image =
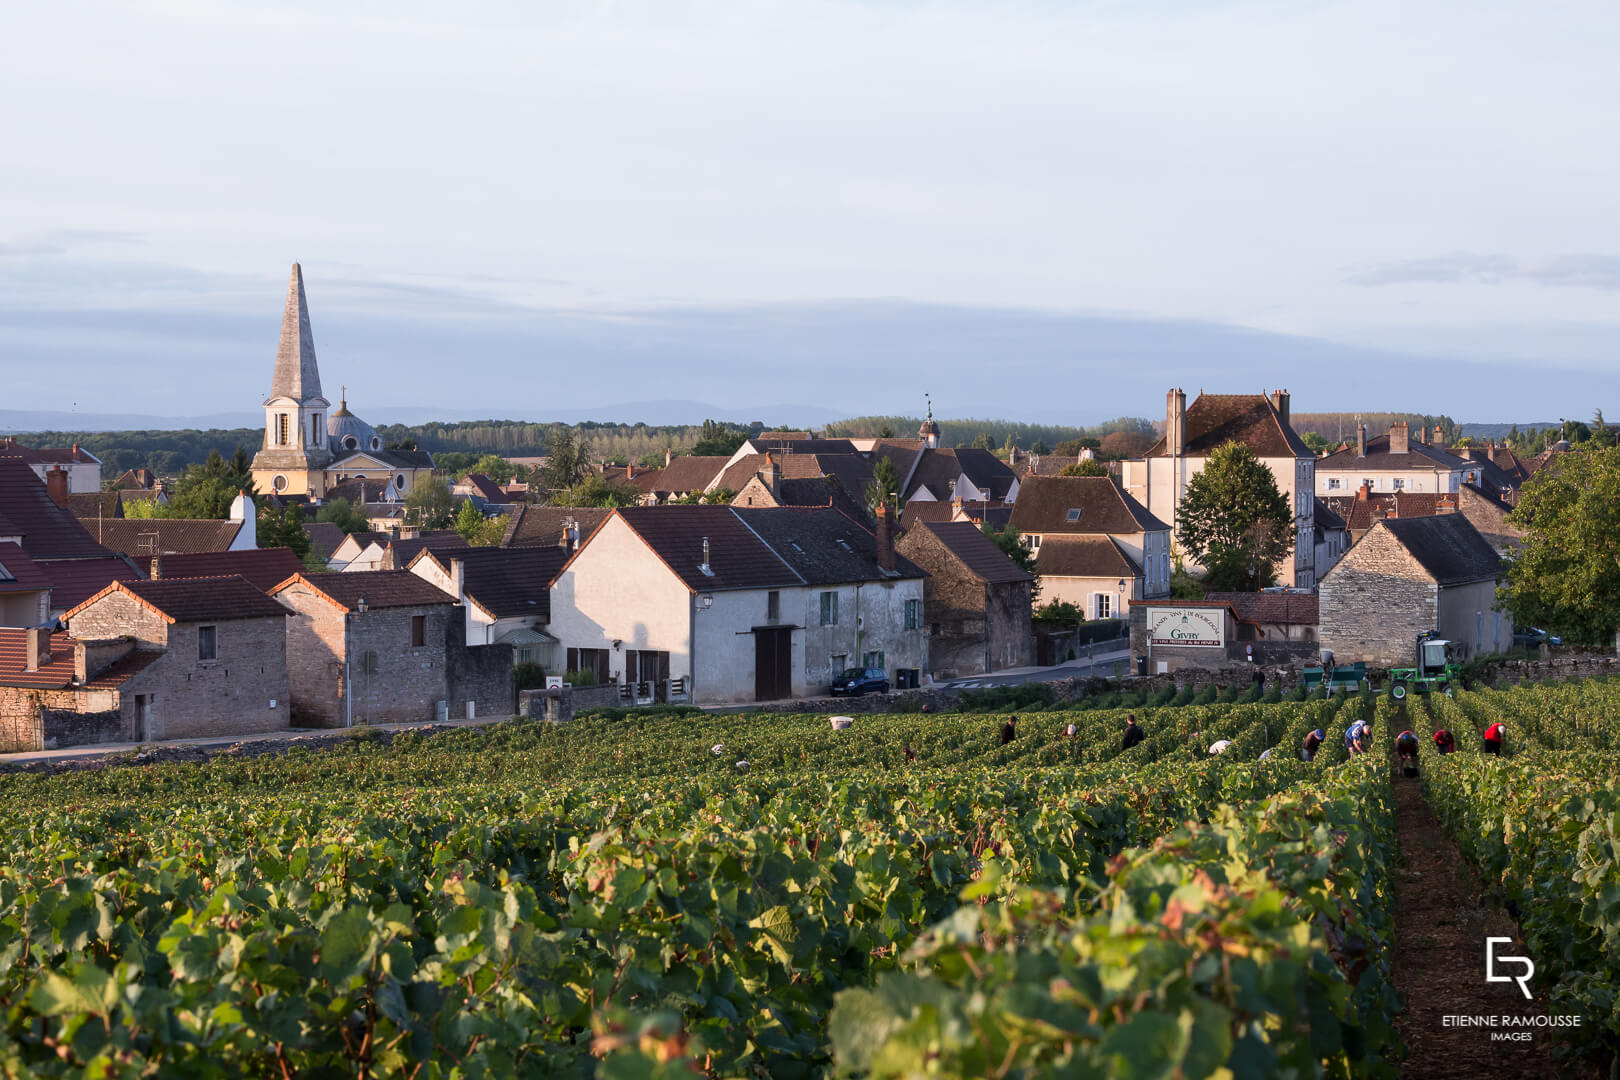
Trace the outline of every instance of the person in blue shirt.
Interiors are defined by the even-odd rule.
[[[1346,747],[1352,756],[1368,753],[1370,738],[1370,728],[1364,721],[1358,720],[1349,726],[1345,734]]]

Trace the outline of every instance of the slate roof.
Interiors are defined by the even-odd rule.
[[[1260,458],[1316,457],[1281,416],[1268,398],[1262,394],[1213,394],[1201,393],[1185,411],[1185,453],[1189,456],[1207,456],[1226,442],[1235,441],[1245,444]],[[1166,439],[1162,436],[1145,452],[1144,457],[1166,457]]]
[[[87,531],[107,549],[141,559],[156,554],[190,554],[227,551],[244,523],[234,520],[163,518],[122,518],[85,522]]]
[[[928,522],[920,527],[936,538],[970,572],[988,584],[1001,584],[1033,581],[1031,576],[1003,552],[974,524],[967,522],[940,523]]]
[[[51,588],[52,584],[44,568],[32,560],[20,546],[10,542],[0,544],[0,593],[35,592]]]
[[[23,460],[13,457],[0,457],[0,518],[8,524],[0,525],[0,534],[22,536],[22,548],[36,561],[103,557],[110,553],[92,538],[78,519],[51,499],[44,483]]]
[[[1496,579],[1500,575],[1502,563],[1496,551],[1462,514],[1454,513],[1436,516],[1388,519],[1376,526],[1387,529],[1412,555],[1437,584],[1444,586]]]
[[[1015,471],[988,450],[970,449],[924,449],[908,481],[900,474],[906,488],[904,495],[908,501],[920,490],[924,488],[937,499],[948,500],[954,495],[954,484],[963,474],[981,491],[988,490],[996,501],[1004,500],[1017,480]]]
[[[923,577],[925,573],[914,563],[897,554],[894,573],[886,572],[878,566],[875,533],[860,522],[833,508],[782,507],[778,508],[738,508],[735,513],[809,586]]]
[[[103,598],[116,592],[125,592],[172,623],[229,621],[286,616],[290,612],[240,575],[217,577],[151,580],[116,581],[94,596],[66,612],[62,619],[70,622],[79,613]]]
[[[124,558],[113,556],[103,558],[57,561],[43,564],[52,585],[51,610],[62,611],[74,608],[116,581],[135,581],[143,579],[141,573]]]
[[[1130,578],[1143,573],[1135,561],[1117,542],[1107,535],[1061,535],[1049,540],[1044,539],[1036,554],[1037,570],[1041,576],[1070,577]]]
[[[303,569],[303,564],[290,548],[277,547],[262,549],[162,556],[160,570],[163,580],[182,578],[240,575],[257,588],[267,591]]]
[[[1344,472],[1404,470],[1409,471],[1456,471],[1466,468],[1467,462],[1439,448],[1420,442],[1414,437],[1409,439],[1409,448],[1406,454],[1391,453],[1389,448],[1390,440],[1387,433],[1366,439],[1366,456],[1359,456],[1355,443],[1317,460],[1317,471]]]
[[[300,574],[284,582],[271,591],[273,597],[298,582],[304,584],[347,611],[356,611],[360,600],[365,599],[368,609],[421,606],[457,603],[456,599],[408,570],[366,571],[337,574]]]
[[[298,263],[294,263],[291,270],[270,393],[265,404],[278,397],[286,397],[301,401],[322,396],[315,350],[301,268]]]
[[[460,559],[463,565],[464,587],[469,599],[493,618],[534,616],[548,623],[550,618],[550,587],[569,558],[569,552],[556,546],[527,548],[469,548],[464,551],[442,553],[424,552],[415,561],[425,558],[432,559],[449,574],[453,560]]]
[[[1010,524],[1021,532],[1045,536],[1053,534],[1133,534],[1154,531],[1169,531],[1169,526],[1158,519],[1109,477],[1062,477],[1030,476],[1021,486],[1010,516]],[[1078,518],[1069,520],[1073,510],[1079,510]]]
[[[900,520],[902,531],[909,531],[921,523],[947,523],[955,520],[956,507],[950,500],[914,500],[905,504],[901,511]]]
[[[65,632],[54,632],[50,639],[50,660],[34,672],[26,672],[26,631],[22,629],[0,629],[0,685],[29,689],[66,689],[72,684],[75,674],[75,641]],[[133,651],[84,684],[84,689],[116,689],[137,673],[163,656],[160,651]]]
[[[1314,529],[1318,532],[1335,531],[1347,529],[1347,523],[1344,518],[1331,507],[1323,497],[1313,497],[1313,519]]]
[[[70,492],[67,496],[67,509],[75,516],[81,519],[114,518],[124,518],[121,493],[118,489],[100,492]]]
[[[525,505],[518,507],[508,515],[507,526],[500,547],[527,547],[560,546],[565,523],[572,521],[578,525],[581,543],[607,519],[612,511],[604,508],[581,508]]]
[[[303,528],[310,542],[311,552],[323,560],[329,559],[343,541],[345,534],[341,527],[329,522],[311,522],[305,521]]]
[[[410,538],[384,538],[378,542],[392,553],[393,565],[396,569],[404,569],[423,550],[443,552],[470,550],[466,540],[456,530],[428,530]]]
[[[690,590],[699,591],[793,587],[804,582],[730,506],[674,506],[622,508],[612,512],[627,524]],[[702,573],[704,538],[709,542],[709,574]]]
[[[1319,621],[1319,595],[1314,593],[1274,592],[1210,592],[1205,594],[1205,600],[1226,602],[1231,605],[1239,618],[1247,622],[1283,625],[1317,625]]]

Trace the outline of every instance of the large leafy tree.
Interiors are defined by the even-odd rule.
[[[504,535],[506,520],[502,517],[486,517],[470,499],[462,502],[455,518],[454,528],[471,547],[497,546]]]
[[[301,508],[295,504],[288,504],[279,510],[267,504],[258,509],[256,527],[257,543],[260,548],[287,547],[302,559],[310,552],[310,543],[308,535],[304,530],[304,521]]]
[[[191,465],[178,480],[168,506],[159,516],[182,518],[202,518],[223,519],[229,516],[231,504],[240,491],[252,497],[256,494],[251,477],[251,459],[240,445],[230,460],[213,451],[201,465]]]
[[[1609,642],[1620,625],[1620,447],[1590,447],[1558,457],[1555,465],[1524,486],[1510,520],[1526,531],[1523,544],[1508,554],[1505,581],[1498,598],[1519,625],[1540,627],[1587,643]]]
[[[548,458],[544,474],[544,483],[547,488],[554,491],[570,488],[579,483],[589,468],[591,460],[590,446],[577,438],[572,429],[559,425],[550,436]]]
[[[551,492],[552,505],[607,508],[635,506],[639,504],[641,496],[639,489],[633,484],[598,474],[586,477],[572,486]]]
[[[434,476],[420,483],[410,492],[405,501],[408,522],[429,529],[443,529],[451,527],[454,521],[456,508],[448,484],[441,478]]]
[[[1214,450],[1202,470],[1190,479],[1179,508],[1180,544],[1204,566],[1206,587],[1236,591],[1255,591],[1275,581],[1277,564],[1292,550],[1292,513],[1270,470],[1245,445],[1233,441]]]
[[[703,423],[699,440],[691,447],[690,453],[695,456],[729,456],[735,453],[749,437],[748,432],[734,426],[706,419]]]
[[[354,509],[349,500],[340,495],[326,500],[315,515],[315,521],[336,524],[347,534],[370,531],[370,523],[364,514]]]

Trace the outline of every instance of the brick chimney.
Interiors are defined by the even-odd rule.
[[[47,469],[45,477],[46,488],[51,499],[60,507],[65,508],[68,502],[69,484],[67,469],[53,466]]]
[[[50,627],[29,627],[25,631],[25,671],[38,672],[42,666],[51,663],[50,639],[51,635]]]
[[[1184,391],[1176,387],[1167,393],[1167,408],[1165,437],[1167,455],[1175,457],[1183,456],[1185,449],[1185,435],[1184,430],[1186,406],[1186,397]]]
[[[1436,500],[1436,514],[1449,514],[1456,513],[1458,508],[1457,495],[1447,493],[1439,495]]]
[[[875,529],[877,562],[880,568],[887,571],[893,571],[895,564],[895,554],[891,518],[886,502],[880,502],[876,509],[876,525]]]
[[[1409,429],[1405,421],[1399,421],[1391,425],[1389,432],[1389,453],[1393,455],[1407,455],[1410,451]]]
[[[667,448],[665,456],[664,464],[665,468],[669,467],[674,457],[672,448]]]
[[[634,468],[633,463],[628,463],[625,467],[625,479],[629,481],[634,479]]]
[[[1357,492],[1356,499],[1364,501],[1370,497],[1370,488],[1368,483],[1364,480],[1361,484]]]
[[[1273,391],[1270,396],[1271,403],[1279,415],[1283,424],[1287,426],[1290,422],[1290,392],[1285,389]]]
[[[1366,425],[1361,423],[1358,427],[1357,440],[1357,458],[1365,458],[1366,454]]]
[[[162,580],[161,559],[161,553],[155,553],[151,559],[150,563],[149,576],[150,580]]]
[[[758,476],[771,495],[774,501],[780,502],[780,471],[776,461],[774,452],[766,452],[763,468],[759,471]]]

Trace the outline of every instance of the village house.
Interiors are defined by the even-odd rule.
[[[51,581],[45,569],[34,562],[16,542],[0,542],[0,627],[16,627],[23,628],[44,625],[51,622],[50,611]]]
[[[1170,528],[1108,477],[1063,477],[1027,476],[1021,497],[1013,507],[1010,522],[1036,556],[1042,603],[1067,602],[1079,608],[1087,619],[1121,618],[1131,604],[1169,595],[1170,567]]]
[[[469,646],[500,644],[512,646],[514,664],[536,663],[553,671],[556,667],[556,639],[548,633],[551,586],[571,553],[559,546],[528,548],[472,548],[441,550],[424,549],[415,556],[407,569],[458,600],[465,610],[465,643]]]
[[[407,570],[296,575],[275,588],[271,595],[290,610],[285,649],[295,724],[311,727],[333,727],[483,716],[507,717],[515,713],[511,646],[495,644],[471,650],[466,646],[465,613],[447,593]]]
[[[859,494],[847,491],[837,477],[821,473],[821,459],[817,456],[787,455],[779,466],[776,452],[772,451],[758,461],[758,469],[741,484],[731,502],[732,506],[761,508],[790,506],[811,507],[833,506],[852,518],[863,521],[870,518],[862,500],[865,488]],[[787,475],[799,462],[811,462],[812,473],[800,476]]]
[[[895,555],[888,514],[880,513],[875,533],[831,507],[747,509],[724,506],[675,506],[616,509],[583,543],[560,574],[552,590],[550,631],[563,651],[566,670],[603,682],[678,682],[700,703],[743,703],[826,693],[832,677],[849,666],[883,669],[894,686],[918,677],[928,664],[923,570]]]
[[[1214,591],[1206,593],[1204,599],[1229,604],[1240,622],[1254,628],[1256,639],[1270,642],[1285,641],[1314,642],[1318,639],[1320,619],[1318,594],[1311,592],[1286,588],[1273,588],[1255,592],[1228,592]]]
[[[82,522],[86,530],[103,548],[140,560],[161,555],[253,550],[257,548],[257,510],[253,499],[243,492],[233,499],[227,519],[139,518],[96,519]]]
[[[509,548],[540,547],[564,547],[572,551],[610,516],[611,510],[603,508],[544,506],[520,506],[507,516],[507,525],[499,546]]]
[[[66,509],[68,495],[66,474],[59,471],[49,472],[44,481],[21,459],[0,457],[0,542],[17,543],[35,562],[103,558],[111,553],[95,541],[81,522]]]
[[[1376,495],[1363,486],[1353,497],[1326,500],[1345,518],[1351,544],[1358,541],[1379,521],[1457,513],[1465,517],[1498,552],[1504,554],[1523,540],[1523,530],[1508,519],[1513,507],[1489,491],[1471,484],[1464,484],[1454,493],[1430,493],[1399,491]]]
[[[1496,584],[1502,570],[1499,554],[1461,514],[1450,514],[1381,520],[1365,533],[1319,584],[1320,646],[1333,652],[1336,663],[1362,661],[1383,666],[1412,664],[1417,637],[1430,629],[1459,644],[1468,657],[1504,651],[1512,645],[1513,626],[1510,614],[1496,609]]]
[[[1202,471],[1211,453],[1231,441],[1246,445],[1271,472],[1293,511],[1292,556],[1281,575],[1286,583],[1306,589],[1316,585],[1315,516],[1316,456],[1300,439],[1289,424],[1290,394],[1282,389],[1268,395],[1200,394],[1189,408],[1184,391],[1178,388],[1168,391],[1165,434],[1140,459],[1123,462],[1123,488],[1158,519],[1169,523],[1178,547],[1179,507],[1191,478]]]
[[[722,473],[732,462],[731,458],[715,455],[695,455],[674,456],[666,451],[666,463],[663,468],[649,470],[635,474],[630,482],[641,492],[643,505],[659,505],[696,494],[700,495],[714,488]]]
[[[102,461],[76,443],[69,448],[30,448],[19,443],[13,438],[8,436],[0,440],[0,457],[14,458],[27,464],[40,480],[48,482],[52,473],[60,474],[66,484],[66,494],[100,493]]]
[[[958,677],[1035,664],[1036,658],[1031,596],[1034,578],[1009,558],[974,524],[967,522],[924,522],[906,532],[896,544],[896,551],[926,572],[924,607],[928,615],[930,669],[937,678]]]
[[[1318,582],[1338,560],[1353,542],[1345,519],[1338,513],[1322,497],[1313,497],[1313,528],[1312,532],[1314,579]]]
[[[1345,495],[1365,486],[1370,492],[1455,493],[1462,484],[1478,482],[1484,467],[1452,455],[1437,445],[1429,445],[1421,428],[1413,436],[1404,420],[1392,425],[1387,434],[1368,439],[1365,424],[1359,426],[1356,443],[1320,458],[1316,463],[1316,494],[1323,496]]]
[[[133,696],[126,698],[122,693],[129,681],[163,655],[155,651],[135,651],[127,638],[108,643],[74,641],[68,633],[44,627],[0,629],[0,753],[27,752],[133,739],[142,721]]]

